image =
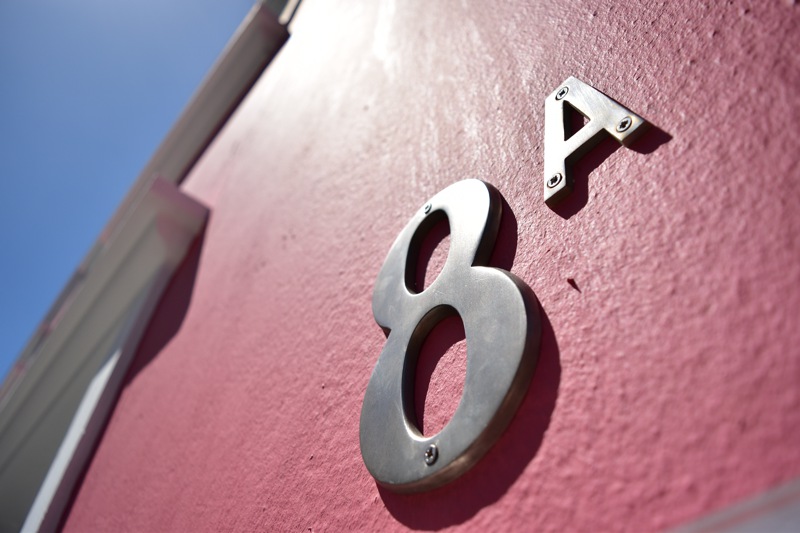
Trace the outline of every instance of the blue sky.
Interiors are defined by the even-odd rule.
[[[0,255],[0,380],[4,377],[47,310],[108,221],[126,193],[252,5],[252,0],[4,0],[0,2]]]

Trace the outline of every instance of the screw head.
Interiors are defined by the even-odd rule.
[[[631,117],[627,116],[620,120],[616,127],[616,131],[621,133],[629,129],[632,124],[632,120]]]
[[[427,203],[424,207],[424,213],[427,214],[431,212],[432,206],[430,203]]]
[[[561,100],[566,96],[569,91],[569,87],[565,86],[559,89],[555,96],[556,100]]]
[[[429,466],[434,464],[438,458],[438,449],[435,444],[431,444],[425,451],[424,456],[425,463]]]
[[[563,179],[563,177],[561,173],[557,173],[550,177],[546,183],[547,187],[549,188],[553,188],[557,186]]]

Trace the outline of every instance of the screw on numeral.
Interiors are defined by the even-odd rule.
[[[549,188],[553,188],[555,187],[562,181],[563,177],[561,173],[557,173],[552,176],[551,176],[547,182],[547,187]]]
[[[561,100],[566,96],[569,91],[569,87],[563,86],[565,87],[560,88],[556,94],[556,100]]]
[[[427,214],[431,212],[432,207],[433,206],[429,203],[424,206],[424,213]]]
[[[627,116],[620,120],[616,127],[616,131],[621,133],[629,129],[632,123],[632,121],[631,117]]]
[[[426,450],[424,456],[425,463],[430,466],[434,464],[438,458],[438,447],[434,444],[430,444]]]

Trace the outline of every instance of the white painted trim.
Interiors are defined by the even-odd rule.
[[[91,251],[63,290],[0,389],[0,529],[55,530],[107,421],[143,332],[167,284],[205,224],[207,209],[181,192],[178,186],[289,36],[286,28],[298,1],[260,0],[252,9],[141,174]]]
[[[139,292],[130,306],[107,358],[97,371],[88,386],[26,518],[22,531],[53,531],[57,530],[63,514],[69,504],[73,491],[92,455],[96,444],[113,410],[117,395],[135,356],[142,336],[157,305],[175,270],[179,265],[166,261],[158,270],[146,287]],[[181,239],[180,248],[189,247],[198,235],[186,233]],[[187,242],[182,242],[187,238],[192,238]]]
[[[92,380],[62,442],[30,510],[21,531],[25,533],[34,533],[38,531],[45,520],[45,516],[66,473],[68,467],[78,447],[86,426],[87,426],[121,354],[121,349],[117,349],[110,358],[106,361]]]
[[[77,481],[106,422],[142,334],[165,288],[192,244],[203,230],[208,213],[206,208],[180,191],[177,185],[157,179],[138,204],[129,213],[115,240],[106,244],[93,269],[77,289],[47,338],[40,345],[39,354],[0,414],[0,517],[2,530],[19,529],[36,497],[36,514],[29,513],[28,523],[41,522],[45,531],[55,529]],[[102,378],[109,360],[115,361],[109,379]]]

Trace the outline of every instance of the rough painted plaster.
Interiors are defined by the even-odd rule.
[[[183,186],[213,209],[198,264],[187,266],[164,301],[66,522],[66,531],[247,530],[283,531],[428,529],[577,531],[656,530],[679,524],[800,475],[800,329],[796,324],[800,302],[800,141],[795,131],[800,120],[800,11],[791,1],[610,2],[544,1],[493,5],[463,2],[363,3],[307,0],[300,11],[293,36]],[[372,285],[391,243],[415,210],[444,186],[470,176],[494,183],[508,203],[494,263],[509,267],[532,287],[546,316],[539,367],[521,409],[502,439],[475,468],[454,484],[425,495],[398,496],[377,487],[359,459],[358,424],[363,393],[385,338],[370,314]],[[586,162],[574,196],[554,213],[541,202],[544,98],[571,74],[621,101],[662,129],[631,151],[606,143]],[[464,366],[439,364],[429,394],[442,413],[453,412]]]

